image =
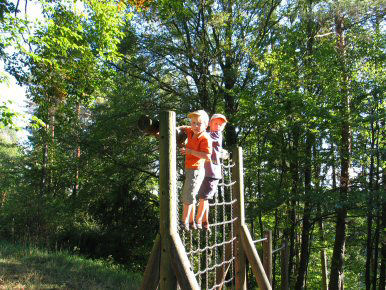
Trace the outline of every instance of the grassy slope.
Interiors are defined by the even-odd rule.
[[[0,241],[0,289],[19,289],[23,288],[30,289],[138,289],[140,284],[141,276],[137,274],[130,273],[117,266],[105,261],[87,259],[64,252],[50,252],[32,247],[24,247]]]

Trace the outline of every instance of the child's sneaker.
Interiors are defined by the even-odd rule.
[[[208,222],[204,222],[203,221],[202,226],[204,229],[205,230],[209,232],[210,233],[211,232],[209,223]]]
[[[179,225],[181,229],[185,231],[189,231],[190,230],[190,226],[189,223],[185,223],[181,221],[180,220],[180,225]]]
[[[195,222],[191,223],[189,223],[189,229],[196,230],[197,228],[197,226]]]

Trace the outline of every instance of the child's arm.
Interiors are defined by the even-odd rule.
[[[180,148],[184,147],[186,143],[187,139],[187,134],[185,129],[189,126],[180,126],[176,128],[176,138],[177,146]]]
[[[190,126],[183,125],[181,126],[176,127],[177,130],[181,129],[184,130],[187,128],[190,128]]]
[[[190,154],[195,156],[201,159],[205,159],[206,161],[210,161],[210,158],[211,154],[209,153],[198,151],[193,150],[188,148],[185,149],[185,154]]]

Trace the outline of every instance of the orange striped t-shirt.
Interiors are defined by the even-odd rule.
[[[183,127],[183,129],[187,135],[188,140],[186,146],[187,149],[191,149],[195,151],[205,152],[206,153],[211,154],[212,150],[212,145],[210,141],[210,136],[205,132],[204,132],[197,136],[197,135],[194,136],[193,130],[189,127]],[[185,169],[191,169],[195,170],[200,168],[204,166],[205,159],[200,158],[195,156],[191,154],[186,154],[185,165]]]

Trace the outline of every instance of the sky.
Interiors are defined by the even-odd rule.
[[[0,58],[0,75],[2,78],[5,74],[8,80],[5,82],[0,82],[0,104],[7,103],[7,107],[11,108],[14,112],[18,113],[18,117],[14,119],[15,124],[19,127],[17,134],[19,144],[25,144],[28,140],[29,133],[26,128],[27,127],[32,116],[30,113],[31,109],[28,104],[28,100],[26,96],[26,87],[22,87],[18,85],[16,79],[5,71],[4,65],[4,61]],[[17,15],[20,18],[26,19],[32,22],[35,22],[43,19],[41,11],[42,10],[40,2],[35,0],[19,0],[18,9],[19,11]],[[75,5],[77,11],[83,11],[82,1],[77,1]],[[11,47],[7,47],[5,52],[11,53],[15,50]],[[16,6],[18,1],[16,0],[8,0]],[[33,33],[34,24],[30,26],[31,33]]]
[[[28,107],[26,95],[26,89],[18,85],[15,78],[10,75],[4,71],[4,65],[3,61],[0,61],[0,74],[4,73],[7,75],[8,81],[0,83],[0,104],[7,103],[9,108],[14,112],[18,113],[18,115],[15,119],[15,124],[21,129],[17,132],[18,142],[20,143],[24,143],[28,141],[28,136],[29,134],[25,127],[28,125],[31,116],[28,111]]]
[[[28,137],[29,133],[26,129],[26,125],[27,126],[31,117],[29,110],[28,101],[26,95],[26,88],[18,85],[16,79],[5,71],[4,65],[4,61],[0,58],[0,76],[6,75],[8,81],[0,82],[0,105],[7,101],[8,105],[6,105],[14,111],[14,112],[18,113],[18,117],[14,120],[16,125],[21,129],[17,131],[18,142],[22,144],[28,141]],[[18,16],[23,18],[27,17],[28,20],[33,21],[41,18],[40,6],[37,1],[28,0],[27,10],[27,14],[25,14],[25,8],[26,0],[20,0],[19,7],[20,12]],[[6,50],[9,54],[13,52],[13,48],[11,47]],[[16,5],[17,1],[12,0],[11,2]]]

